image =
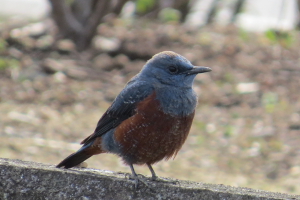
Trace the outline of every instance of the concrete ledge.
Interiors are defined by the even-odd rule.
[[[124,173],[116,173],[105,171],[90,169],[58,169],[51,165],[47,165],[38,163],[21,161],[20,160],[0,159],[0,199],[15,199],[13,200],[24,199],[28,200],[47,199],[80,199],[84,200],[93,199],[182,199],[187,200],[191,199],[212,200],[231,200],[235,199],[242,200],[256,200],[300,199],[300,196],[276,193],[269,192],[245,188],[233,187],[184,181],[180,181],[176,184],[149,181],[150,188],[140,184],[137,190],[134,187],[134,182],[125,178]]]

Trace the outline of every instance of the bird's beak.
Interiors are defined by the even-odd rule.
[[[202,73],[208,72],[212,71],[212,69],[208,67],[198,66],[194,66],[191,70],[187,71],[186,72],[187,75]]]

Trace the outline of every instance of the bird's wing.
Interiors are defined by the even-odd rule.
[[[123,121],[132,116],[135,112],[136,104],[141,101],[153,92],[153,88],[148,84],[144,83],[146,82],[131,80],[126,86],[120,93],[116,98],[112,104],[99,120],[96,128],[93,134],[86,138],[80,143],[85,145],[95,138],[101,136],[110,130],[116,127]]]

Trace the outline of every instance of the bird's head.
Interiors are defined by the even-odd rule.
[[[141,71],[140,75],[145,78],[149,78],[159,82],[163,84],[179,87],[191,87],[194,79],[197,74],[202,73],[209,72],[212,70],[208,67],[193,66],[190,61],[178,54],[174,52],[170,51],[164,51],[157,54],[152,57],[145,65]]]

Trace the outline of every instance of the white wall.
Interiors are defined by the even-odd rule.
[[[246,30],[255,31],[264,31],[271,28],[278,28],[286,30],[294,29],[293,28],[296,23],[297,16],[297,12],[298,14],[296,0],[246,0],[242,13],[239,16],[236,23],[238,26]],[[188,23],[193,25],[200,26],[204,24],[206,20],[206,14],[212,1],[213,0],[197,0],[196,4],[193,8],[193,12],[188,17]],[[218,11],[216,18],[216,22],[223,24],[227,24],[231,16],[232,10],[235,0],[221,0],[220,2],[222,9]],[[282,6],[283,10],[281,11]]]
[[[49,5],[47,0],[0,0],[0,15],[1,17],[10,16],[16,16],[23,17],[31,19],[38,19],[46,15],[49,10]]]
[[[278,28],[286,30],[292,29],[296,23],[297,13],[296,4],[296,0],[247,0],[245,6],[244,10],[239,16],[236,23],[237,25],[246,30],[255,31],[264,31],[270,28]],[[15,15],[28,18],[38,19],[46,15],[49,10],[49,5],[48,0],[0,0],[0,16],[7,16]],[[206,14],[212,0],[196,0],[197,2],[193,9],[193,13],[189,15],[187,23],[192,25],[199,26],[203,24],[206,20]],[[235,1],[236,0],[222,0],[220,1],[222,9],[218,13],[216,19],[217,23],[226,24],[230,18],[231,14],[231,8]],[[284,8],[280,17],[280,14],[282,5]]]

